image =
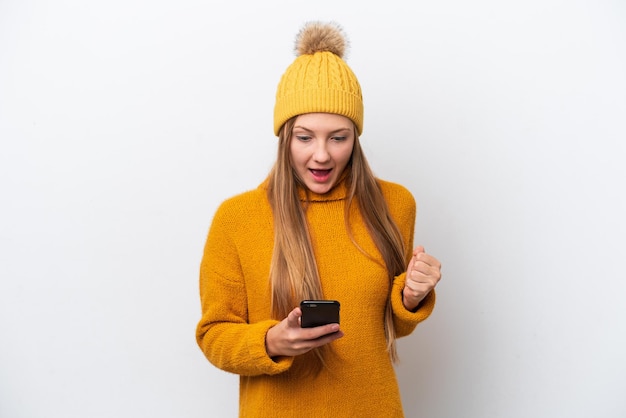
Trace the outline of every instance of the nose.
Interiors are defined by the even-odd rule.
[[[316,141],[316,145],[314,151],[313,157],[314,161],[320,163],[324,163],[330,161],[330,154],[328,150],[328,146],[327,141],[321,139]]]

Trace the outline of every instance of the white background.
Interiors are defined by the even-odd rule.
[[[400,343],[403,360],[398,369],[407,417],[448,418],[626,417],[625,237],[626,233],[626,5],[622,0],[426,1],[342,2],[145,0],[59,1],[0,0],[0,416],[4,418],[169,417],[236,417],[237,377],[211,367],[195,344],[194,333],[200,312],[196,281],[203,244],[215,208],[226,197],[257,186],[266,175],[275,157],[272,115],[276,83],[293,57],[293,37],[306,20],[335,20],[343,26],[352,41],[348,61],[362,83],[366,108],[363,144],[376,175],[408,186],[419,203],[416,239],[445,264],[434,315]]]

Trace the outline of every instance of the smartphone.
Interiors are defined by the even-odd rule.
[[[305,300],[300,303],[300,307],[302,312],[301,323],[301,327],[306,328],[315,327],[332,323],[339,323],[340,319],[340,303],[335,300]]]

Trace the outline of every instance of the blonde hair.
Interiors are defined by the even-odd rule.
[[[307,223],[305,209],[301,203],[298,187],[301,183],[291,165],[290,145],[295,116],[285,123],[279,133],[278,154],[276,162],[269,175],[268,196],[273,212],[275,241],[270,270],[271,306],[273,318],[281,320],[303,299],[323,299],[321,284]],[[388,273],[389,282],[388,293],[391,289],[394,277],[406,270],[405,261],[406,248],[401,233],[392,218],[381,190],[361,148],[355,127],[355,139],[351,159],[348,165],[346,178],[348,193],[345,209],[346,228],[354,243],[360,251],[365,252],[354,240],[349,219],[350,205],[356,205],[375,244],[382,256]],[[394,362],[398,360],[395,335],[390,298],[388,296],[384,323],[389,355]],[[312,351],[307,362],[308,370],[319,371],[332,351],[329,344]],[[376,260],[371,254],[366,254],[370,259]]]

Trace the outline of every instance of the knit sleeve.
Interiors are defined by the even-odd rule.
[[[279,321],[273,320],[266,320],[250,324],[248,320],[248,310],[245,284],[241,260],[235,237],[241,227],[241,218],[228,205],[222,204],[215,215],[206,242],[200,269],[200,292],[202,311],[202,316],[197,326],[196,335],[197,342],[208,360],[217,367],[228,372],[249,376],[281,373],[291,366],[293,359],[287,357],[274,360],[269,357],[266,351],[265,338],[267,331]]]
[[[412,256],[417,208],[415,200],[409,190],[400,185],[391,183],[383,183],[383,190],[392,215],[404,239],[406,252],[405,257],[405,263],[407,267]],[[409,311],[404,307],[402,294],[406,278],[406,271],[395,277],[390,296],[395,329],[397,337],[402,337],[410,334],[420,322],[428,318],[434,309],[435,299],[435,291],[431,291],[418,307],[417,311]]]
[[[397,337],[401,337],[406,336],[413,332],[418,324],[428,318],[434,309],[436,297],[434,289],[420,302],[416,311],[410,311],[406,309],[403,303],[402,291],[404,287],[406,273],[403,273],[394,280],[391,296],[391,303],[394,314],[394,323]]]

